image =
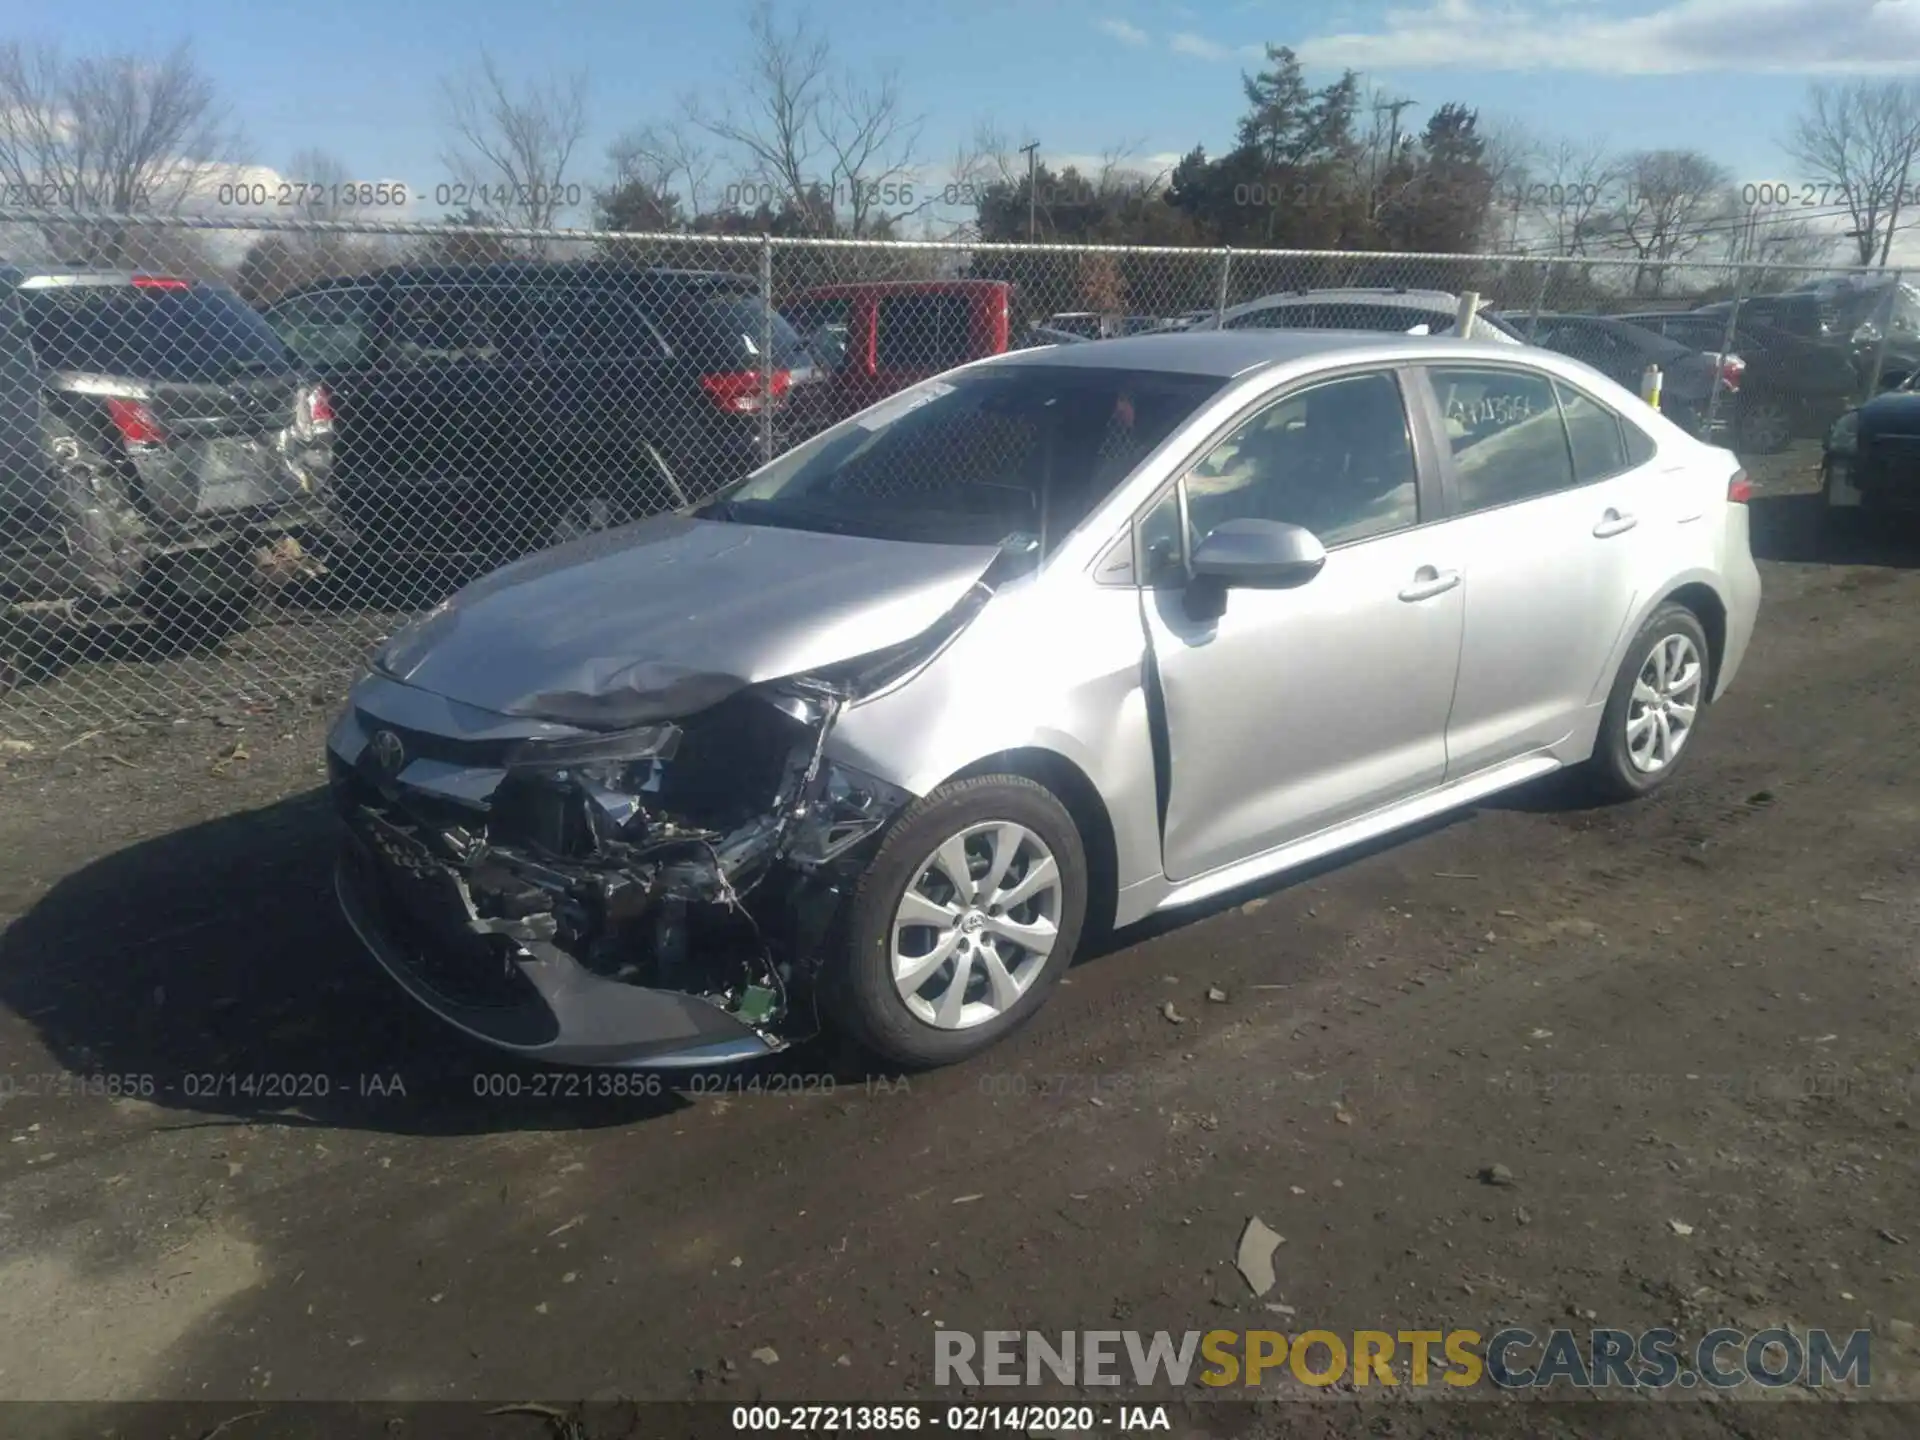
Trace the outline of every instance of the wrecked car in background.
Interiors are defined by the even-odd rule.
[[[364,944],[415,999],[468,1034],[524,1055],[581,1065],[704,1066],[765,1056],[831,1022],[897,1065],[950,1063],[990,1045],[1037,1010],[1070,962],[1085,924],[1125,924],[1283,870],[1565,765],[1583,763],[1615,795],[1644,794],[1671,775],[1701,710],[1734,676],[1752,629],[1759,582],[1746,543],[1746,480],[1731,455],[1698,443],[1594,371],[1543,351],[1446,339],[1269,332],[1144,336],[998,355],[912,387],[814,437],[698,506],[586,537],[500,569],[422,617],[376,652],[328,738],[330,783],[348,834],[335,885]]]

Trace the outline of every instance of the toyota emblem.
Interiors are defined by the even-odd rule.
[[[369,742],[371,755],[381,772],[388,777],[396,777],[406,762],[404,747],[399,737],[393,731],[382,729],[372,735]]]

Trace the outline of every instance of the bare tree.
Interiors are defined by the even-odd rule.
[[[213,174],[238,159],[239,140],[216,101],[214,88],[183,43],[155,59],[126,53],[70,58],[56,47],[0,43],[0,182],[38,208],[111,215],[145,211],[174,212],[205,192]],[[46,239],[57,250],[100,263],[118,263],[130,227],[94,220],[50,229]]]
[[[613,168],[613,190],[637,184],[656,196],[677,198],[683,217],[692,222],[708,211],[716,159],[690,124],[676,120],[646,125],[620,136],[609,148],[608,157]]]
[[[1847,212],[1860,263],[1886,266],[1906,202],[1911,201],[1910,183],[1920,156],[1920,84],[1912,81],[1853,82],[1838,86],[1821,84],[1811,87],[1806,106],[1781,147],[1822,190],[1822,199]]]
[[[1699,151],[1661,150],[1632,153],[1622,162],[1623,194],[1610,216],[1609,236],[1615,244],[1642,262],[1634,273],[1635,294],[1662,294],[1668,275],[1667,265],[1687,259],[1712,236],[1723,233],[1735,212],[1729,171]]]
[[[884,217],[893,221],[929,208],[932,199],[919,193],[917,179],[922,118],[907,111],[896,73],[886,70],[862,79],[835,64],[829,40],[802,15],[783,25],[772,0],[756,0],[747,16],[748,55],[729,93],[735,99],[717,111],[697,96],[681,102],[690,121],[730,150],[740,179],[759,190],[756,198],[795,217],[806,228],[822,232],[843,223],[852,236],[871,234]]]
[[[1540,229],[1542,244],[1557,256],[1587,257],[1600,247],[1624,203],[1624,167],[1600,142],[1559,140],[1541,144],[1529,158],[1526,173],[1517,190],[1521,211]]]
[[[450,143],[442,161],[460,182],[473,188],[472,208],[495,223],[533,229],[549,229],[574,198],[566,183],[574,153],[587,128],[586,109],[588,82],[585,71],[532,83],[515,90],[490,54],[485,51],[469,73],[442,81],[442,94]]]

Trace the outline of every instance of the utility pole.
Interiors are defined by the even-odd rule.
[[[1036,186],[1037,152],[1039,142],[1035,141],[1020,147],[1021,152],[1028,156],[1029,219],[1029,228],[1028,239],[1031,244],[1036,238],[1036,210],[1037,190]]]
[[[1377,103],[1374,108],[1376,114],[1382,111],[1390,112],[1392,117],[1388,150],[1388,162],[1390,166],[1398,152],[1400,124],[1400,116],[1404,110],[1413,107],[1419,103],[1412,99],[1400,99],[1392,101]]]
[[[1400,116],[1403,111],[1418,103],[1410,98],[1398,100],[1376,102],[1372,108],[1375,116],[1384,111],[1391,114],[1389,141],[1386,156],[1387,169],[1389,173],[1398,154],[1399,144]],[[1371,188],[1373,192],[1369,197],[1369,214],[1377,217],[1380,207],[1380,183],[1376,176]]]

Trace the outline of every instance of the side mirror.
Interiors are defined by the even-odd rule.
[[[1326,562],[1326,549],[1315,535],[1298,525],[1263,519],[1228,520],[1210,532],[1194,550],[1191,559],[1191,576],[1222,588],[1282,589],[1304,584],[1318,574]]]

